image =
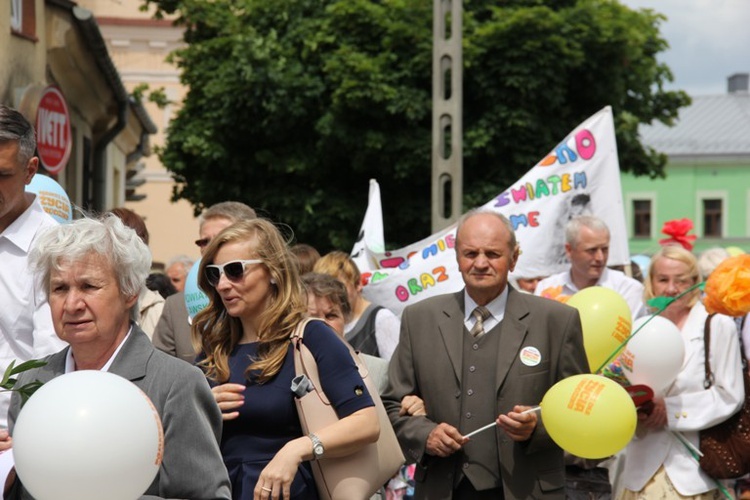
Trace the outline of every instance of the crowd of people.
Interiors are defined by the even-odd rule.
[[[642,282],[608,266],[609,228],[592,214],[579,215],[566,223],[563,243],[569,270],[552,276],[511,277],[521,253],[512,224],[504,215],[482,208],[464,214],[455,231],[455,253],[464,288],[457,292],[428,298],[406,307],[400,316],[366,299],[358,266],[345,251],[321,254],[308,244],[292,244],[277,226],[243,203],[228,200],[205,209],[199,222],[197,281],[209,304],[190,319],[183,290],[193,259],[176,255],[161,273],[153,273],[145,221],[132,210],[119,208],[59,225],[44,213],[37,198],[23,190],[38,170],[33,127],[17,111],[0,105],[0,255],[11,265],[0,268],[0,361],[3,369],[13,360],[45,359],[46,365],[22,373],[18,382],[45,381],[78,370],[106,370],[134,382],[151,400],[164,425],[164,455],[159,471],[142,498],[237,499],[317,499],[318,492],[311,466],[312,461],[346,457],[377,440],[382,431],[374,402],[381,398],[408,463],[379,493],[389,499],[665,498],[718,499],[731,484],[708,477],[672,430],[697,447],[700,431],[730,417],[743,404],[741,333],[750,334],[750,327],[727,316],[708,314],[696,287],[725,256],[712,252],[699,258],[681,246],[667,245],[655,252]],[[687,356],[680,372],[668,389],[654,397],[648,412],[640,412],[636,435],[622,452],[602,460],[585,460],[564,452],[547,433],[537,406],[551,386],[567,377],[590,372],[579,313],[563,299],[593,285],[609,288],[622,295],[635,319],[652,313],[647,300],[660,296],[676,299],[660,313],[682,332]],[[321,383],[339,419],[328,427],[304,434],[290,387],[295,374],[291,335],[309,316],[323,320],[305,323],[304,340],[318,366]],[[23,405],[19,393],[0,395],[0,452],[13,448],[13,428]],[[13,471],[11,454],[0,453],[0,470],[11,471],[5,481],[5,498],[33,498]],[[344,342],[358,350],[380,394],[370,394]],[[712,387],[704,388],[703,337],[709,327]],[[466,435],[489,423],[496,426],[472,437]]]

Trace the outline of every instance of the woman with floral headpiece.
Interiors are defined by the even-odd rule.
[[[713,426],[727,419],[739,409],[744,399],[742,370],[736,324],[732,318],[718,314],[711,317],[700,300],[700,290],[695,286],[701,281],[695,256],[680,245],[666,245],[652,257],[645,289],[645,302],[656,297],[666,297],[673,300],[660,314],[674,323],[681,331],[685,347],[685,359],[682,369],[671,386],[655,397],[653,410],[647,414],[640,414],[636,435],[626,449],[621,481],[625,489],[620,495],[620,499],[672,498],[717,499],[723,497],[717,483],[701,469],[688,446],[699,448],[699,431]],[[704,387],[704,336],[706,327],[710,328],[709,360],[714,376],[714,384],[708,389]],[[688,441],[689,445],[681,442],[674,431]]]

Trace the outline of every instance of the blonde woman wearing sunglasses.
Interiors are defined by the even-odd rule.
[[[224,419],[221,449],[229,473],[235,499],[317,499],[318,495],[308,462],[315,459],[346,456],[378,438],[379,426],[374,406],[355,365],[346,349],[331,328],[321,322],[313,322],[306,327],[304,341],[315,357],[326,392],[341,418],[338,422],[308,437],[302,433],[290,387],[295,374],[290,336],[299,322],[306,317],[307,302],[292,255],[278,229],[269,221],[256,219],[236,223],[219,233],[206,248],[200,268],[199,285],[210,297],[210,304],[194,318],[194,333],[200,333],[202,351],[199,362],[211,384]]]

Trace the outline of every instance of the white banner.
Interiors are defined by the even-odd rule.
[[[564,247],[564,227],[573,216],[590,213],[604,220],[610,228],[611,235],[609,265],[623,265],[630,262],[621,190],[619,166],[611,107],[606,107],[580,125],[542,160],[513,185],[482,206],[501,213],[512,221],[522,253],[513,276],[521,277],[547,276],[567,269]],[[369,244],[368,221],[379,221],[382,239],[382,213],[375,215],[369,207],[354,252],[366,283],[363,292],[365,297],[374,303],[387,307],[399,315],[405,306],[428,297],[460,290],[463,284],[455,258],[455,225],[409,246],[386,253]],[[370,200],[372,204],[373,188],[371,179]],[[377,233],[377,223],[373,223],[373,233]],[[378,188],[377,204],[379,209],[380,200]]]

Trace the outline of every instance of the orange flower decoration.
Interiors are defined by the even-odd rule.
[[[555,300],[562,303],[566,303],[572,296],[562,294],[563,289],[562,285],[555,287],[550,287],[543,290],[540,294],[540,296],[550,299]]]
[[[742,316],[750,313],[750,254],[743,254],[727,258],[718,265],[706,281],[704,305],[709,313],[718,313],[736,317]]]
[[[685,218],[677,220],[666,221],[661,232],[671,237],[670,238],[658,240],[661,245],[674,244],[678,244],[687,250],[691,251],[693,247],[692,242],[696,239],[696,235],[687,235],[688,232],[693,229],[693,223],[690,219]]]

